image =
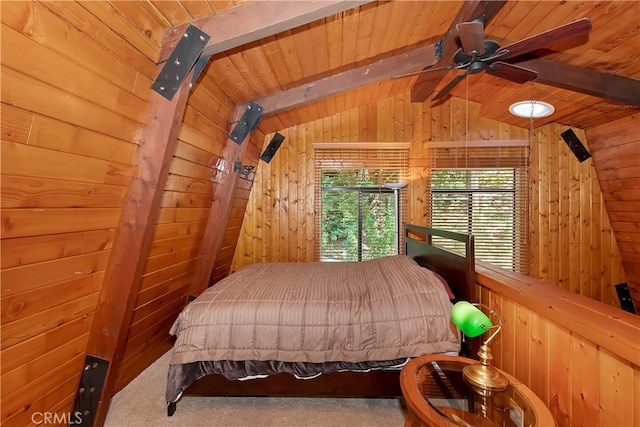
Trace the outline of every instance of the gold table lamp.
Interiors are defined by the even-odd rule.
[[[504,319],[492,309],[485,305],[478,303],[470,303],[466,301],[459,301],[453,306],[451,316],[454,323],[467,337],[474,338],[492,330],[491,334],[484,342],[477,353],[480,359],[480,363],[465,366],[463,370],[463,378],[470,384],[483,390],[492,391],[500,391],[505,390],[508,386],[509,382],[496,368],[491,365],[492,357],[489,344],[501,330],[504,323]],[[494,325],[486,314],[477,307],[484,307],[489,311],[490,315],[494,317],[498,320],[498,324]]]

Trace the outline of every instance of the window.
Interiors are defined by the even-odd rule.
[[[387,148],[371,143],[364,145],[352,143],[342,145],[337,149],[334,144],[316,144],[316,235],[316,259],[323,261],[335,261],[339,262],[368,260],[398,253],[400,249],[403,203],[400,189],[387,188],[384,184],[401,182],[406,175],[408,151],[403,145],[396,144]]]
[[[515,151],[512,147],[483,147],[470,150],[466,149],[455,152],[450,149],[433,149],[430,192],[431,216],[431,225],[435,228],[473,234],[475,243],[475,255],[477,259],[488,262],[506,269],[523,273],[527,273],[527,210],[528,204],[527,165],[527,155],[525,147]],[[442,242],[443,247],[449,245],[449,249],[458,251],[463,249],[454,247],[449,243]],[[464,152],[467,156],[460,156]]]

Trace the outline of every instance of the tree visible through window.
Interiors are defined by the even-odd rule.
[[[409,143],[348,142],[350,143],[314,143],[315,165],[315,223],[316,231],[315,248],[316,260],[345,262],[352,261],[364,261],[399,253],[404,241],[400,228],[402,227],[405,201],[401,190],[385,186],[386,184],[406,182],[408,170],[408,159]]]
[[[395,199],[393,190],[373,185],[376,180],[371,171],[366,170],[322,170],[321,206],[321,261],[360,261],[373,259],[396,253],[396,242],[397,224]]]
[[[516,168],[481,169],[433,169],[431,181],[431,215],[432,227],[472,234],[474,235],[476,258],[513,271],[520,271],[521,260],[520,256],[521,252],[518,228],[522,207],[517,194],[518,182]],[[461,248],[449,248],[456,250]]]

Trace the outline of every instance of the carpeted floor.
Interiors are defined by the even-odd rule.
[[[406,417],[406,408],[400,399],[322,399],[300,398],[215,398],[187,397],[179,401],[176,413],[171,417],[166,417],[166,404],[164,399],[167,368],[170,357],[170,351],[158,360],[122,390],[114,396],[105,424],[106,427],[143,427],[147,426],[214,427],[240,427],[244,426],[285,427],[312,426],[317,427],[403,427]]]

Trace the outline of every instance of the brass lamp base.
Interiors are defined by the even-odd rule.
[[[463,376],[465,380],[473,386],[484,390],[495,391],[504,391],[508,386],[509,382],[497,369],[492,366],[484,365],[480,363],[468,365],[463,368]]]
[[[481,363],[474,364],[465,366],[463,369],[463,378],[473,386],[486,391],[502,391],[506,389],[509,383],[507,379],[495,368],[491,364],[492,357],[490,349],[486,343],[480,347],[478,354]]]

